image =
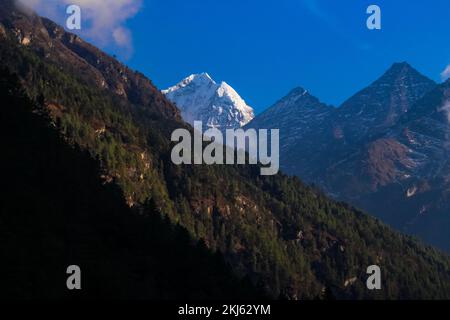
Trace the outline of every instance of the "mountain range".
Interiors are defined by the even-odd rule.
[[[279,128],[282,150],[280,162],[283,170],[318,186],[334,198],[351,203],[373,214],[401,231],[418,236],[430,243],[446,250],[450,250],[450,238],[447,231],[450,227],[448,153],[449,122],[448,113],[448,82],[439,85],[421,74],[407,63],[394,63],[380,78],[350,98],[337,108],[328,107],[309,95],[302,95],[297,99],[292,99],[292,93],[254,119],[246,128]]]
[[[104,298],[106,294],[123,298],[194,299],[256,296],[255,292],[273,299],[450,299],[450,256],[411,237],[399,233],[373,217],[345,203],[336,201],[297,178],[284,175],[260,176],[258,165],[239,166],[215,165],[177,166],[171,162],[171,134],[177,128],[194,129],[182,119],[182,113],[146,76],[129,68],[104,52],[49,20],[34,13],[17,9],[12,0],[3,0],[0,9],[0,91],[2,102],[2,134],[5,144],[2,166],[6,171],[0,211],[0,246],[1,274],[7,275],[1,292],[9,298]],[[417,138],[430,133],[410,119],[422,118],[442,125],[444,105],[434,112],[419,100],[409,114],[415,118],[401,117],[398,123],[406,123]],[[87,288],[73,295],[64,290],[68,263],[81,265]],[[289,101],[302,102],[299,110],[310,110],[318,101],[300,88],[280,106],[288,106]],[[375,264],[382,269],[382,290],[367,290],[367,267]],[[438,103],[446,92],[442,86],[430,90],[431,100]],[[333,109],[321,104],[320,115],[326,120]],[[446,128],[434,127],[437,137]],[[310,130],[303,130],[305,139],[311,134]],[[432,145],[425,143],[420,145],[425,149]],[[392,134],[399,132],[394,125]]]

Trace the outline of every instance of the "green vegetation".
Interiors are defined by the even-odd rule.
[[[56,130],[49,125],[49,120],[41,106],[34,106],[19,87],[15,78],[0,69],[0,99],[4,105],[0,111],[2,119],[9,119],[1,127],[4,151],[1,158],[2,167],[6,169],[2,178],[9,186],[3,190],[0,211],[0,271],[3,276],[0,297],[8,299],[130,298],[143,299],[201,299],[236,298],[247,299],[264,296],[247,282],[236,279],[220,254],[212,254],[202,242],[192,240],[184,228],[172,225],[168,219],[161,216],[150,201],[142,210],[131,209],[127,206],[119,188],[113,184],[102,185],[98,163],[78,148],[67,145]],[[73,264],[79,265],[82,271],[82,290],[73,292],[66,289],[66,268]],[[32,114],[33,110],[38,110],[40,115]]]
[[[29,96],[46,104],[55,124],[59,128],[66,140],[86,150],[102,164],[103,175],[111,177],[121,188],[128,202],[145,209],[150,201],[155,210],[168,217],[172,223],[181,225],[196,239],[202,239],[210,251],[221,251],[239,278],[247,277],[255,285],[266,290],[273,298],[306,299],[327,298],[352,299],[401,299],[450,298],[450,258],[437,250],[424,246],[414,239],[395,232],[375,219],[344,204],[332,201],[313,188],[305,185],[295,178],[279,175],[268,177],[259,176],[259,168],[255,166],[174,166],[170,160],[170,135],[173,130],[186,125],[177,119],[158,112],[161,102],[157,95],[147,103],[117,95],[108,89],[92,85],[66,63],[41,57],[35,50],[19,46],[12,42],[2,41],[0,47],[1,62],[21,78]],[[365,285],[366,267],[372,264],[380,265],[383,274],[381,291],[368,291]],[[127,231],[126,224],[116,231],[117,235]],[[344,285],[351,278],[357,279],[351,284]],[[72,164],[80,170],[83,164]]]

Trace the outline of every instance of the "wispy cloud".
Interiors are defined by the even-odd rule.
[[[447,100],[438,110],[439,112],[443,112],[447,117],[448,122],[450,125],[450,101]]]
[[[137,14],[142,7],[142,0],[18,0],[28,5],[44,15],[59,22],[63,21],[63,18],[67,17],[65,9],[68,5],[77,5],[81,7],[83,26],[79,33],[95,41],[97,45],[103,46],[113,44],[120,48],[125,50],[127,55],[131,54],[133,49],[132,40],[132,33],[126,26],[126,22]]]
[[[441,77],[442,81],[445,81],[450,78],[450,65],[446,65],[448,66],[441,72]]]

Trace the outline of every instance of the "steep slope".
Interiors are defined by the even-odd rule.
[[[420,237],[428,242],[446,250],[450,250],[450,239],[447,234],[450,219],[449,214],[448,154],[449,122],[448,83],[438,86],[406,63],[396,63],[378,80],[346,101],[340,108],[321,113],[319,108],[314,108],[317,112],[303,119],[304,111],[288,113],[283,123],[277,113],[283,113],[283,104],[277,104],[261,115],[263,122],[258,117],[249,124],[262,122],[269,126],[276,124],[287,138],[282,139],[284,151],[281,156],[282,168],[318,185],[335,198],[349,202],[370,212],[400,230]]]
[[[341,183],[352,180],[351,185],[357,189],[349,190],[349,193],[357,193],[363,190],[374,190],[379,185],[389,184],[405,172],[400,169],[408,166],[407,162],[395,162],[390,155],[394,154],[404,154],[406,150],[391,140],[374,142],[379,135],[383,135],[396,124],[401,117],[410,110],[413,104],[436,86],[434,82],[422,75],[406,63],[395,63],[381,77],[368,87],[362,90],[346,101],[337,111],[331,122],[332,132],[340,132],[340,135],[329,143],[324,151],[329,159],[321,172],[326,172],[322,179],[331,190],[347,189]],[[360,180],[360,183],[354,178],[356,174]]]
[[[176,85],[167,89],[162,91],[167,97],[171,101],[180,109],[183,119],[192,125],[194,121],[201,121],[205,127],[214,127],[224,130],[228,128],[238,128],[249,122],[254,116],[253,109],[249,107],[234,89],[225,82],[218,84],[206,73],[190,75]]]
[[[403,114],[407,112],[416,101],[436,86],[434,82],[422,75],[406,63],[396,63],[371,85],[356,94],[345,102],[338,108],[328,107],[301,88],[294,89],[291,93],[254,119],[247,127],[255,127],[280,128],[280,135],[282,155],[280,160],[282,169],[289,173],[298,175],[307,181],[317,184],[334,195],[338,195],[337,190],[341,188],[339,184],[341,179],[336,177],[344,174],[353,175],[354,163],[350,163],[361,149],[376,137],[395,125]],[[351,171],[343,169],[347,166]],[[382,173],[384,177],[390,175]],[[378,181],[371,181],[372,185]]]
[[[436,86],[434,82],[419,73],[407,63],[395,63],[378,79],[372,84],[354,95],[322,121],[317,124],[315,129],[311,131],[306,140],[302,139],[299,143],[291,145],[285,156],[286,162],[285,168],[290,173],[296,174],[319,185],[334,195],[339,195],[343,186],[339,183],[347,181],[364,169],[357,166],[353,162],[368,144],[394,126],[403,114],[407,113],[415,102]],[[303,149],[303,143],[311,144],[311,148]],[[380,183],[379,181],[369,181],[368,185]],[[381,177],[385,178],[389,174],[381,173]],[[359,187],[367,189],[367,184]],[[360,173],[366,178],[366,172]],[[379,176],[372,176],[373,180]],[[354,181],[348,184],[354,185]]]
[[[0,270],[4,277],[0,294],[1,299],[69,299],[73,298],[98,299],[112,298],[183,299],[221,299],[262,297],[261,293],[246,283],[235,278],[220,256],[209,253],[204,245],[195,243],[183,228],[173,226],[159,215],[150,202],[138,211],[127,207],[120,189],[113,185],[102,185],[98,163],[78,148],[67,145],[54,127],[50,123],[42,106],[37,106],[26,97],[16,78],[0,69],[0,83],[1,119],[8,119],[2,125],[0,131],[3,138],[3,152],[0,161],[2,168],[8,168],[3,175],[4,185],[0,207]],[[81,291],[69,291],[65,286],[67,277],[66,268],[73,263],[81,267]]]
[[[104,79],[115,85],[104,86],[85,76],[85,72],[106,77],[108,69],[94,65],[97,49],[86,45],[78,52],[62,39],[73,36],[65,32],[59,37],[44,37],[45,42],[33,41],[49,22],[37,17],[9,11],[2,7],[0,22],[5,32],[0,40],[0,57],[3,65],[18,75],[27,92],[50,112],[53,124],[61,131],[67,143],[76,144],[101,161],[103,182],[107,185],[117,182],[130,204],[138,208],[150,200],[155,209],[186,228],[195,239],[202,239],[210,250],[219,250],[239,277],[247,276],[253,284],[258,284],[273,297],[285,297],[291,299],[305,299],[320,298],[327,292],[339,299],[364,298],[369,299],[450,298],[450,261],[449,257],[408,237],[398,234],[378,221],[347,205],[335,202],[295,179],[283,175],[260,176],[258,166],[175,166],[170,159],[171,146],[170,136],[174,129],[184,127],[193,130],[177,117],[177,110],[141,75],[137,74],[135,83],[148,85],[144,93],[132,90],[125,95],[117,87],[121,84],[126,88],[126,80],[111,71],[113,79]],[[383,273],[383,291],[368,291],[365,285],[367,265],[379,264]],[[106,65],[126,68],[112,58],[100,55]],[[18,34],[27,34],[32,40],[24,44]],[[25,167],[29,160],[21,158]]]
[[[333,111],[333,108],[325,105],[303,88],[298,87],[294,89],[286,96],[258,116],[246,126],[246,128],[265,129],[280,129],[280,147],[282,152],[299,141],[303,141],[308,133],[318,129],[317,125],[321,124],[326,117]]]
[[[446,82],[435,89],[417,102],[410,111],[401,118],[397,126],[386,134],[386,139],[390,140],[405,152],[390,155],[391,168],[395,169],[395,175],[384,184],[374,189],[374,193],[363,194],[359,200],[362,206],[371,209],[388,222],[404,231],[417,235],[433,244],[450,251],[450,238],[447,233],[450,226],[450,199],[449,195],[450,185],[449,141],[450,135],[450,125],[447,107],[449,103],[450,83]],[[380,198],[384,198],[393,205],[381,209],[378,203]],[[380,161],[381,166],[388,161]],[[379,143],[380,139],[373,142],[372,144]]]
[[[435,87],[436,83],[421,74],[407,63],[394,63],[388,71],[372,84],[359,92],[342,104],[337,114],[336,125],[340,127],[342,131],[342,139],[346,140],[348,144],[354,144],[358,142],[364,143],[370,136],[382,132],[396,124],[399,118],[409,111],[414,103]]]
[[[446,181],[448,152],[447,141],[449,126],[446,111],[445,85],[439,87],[405,63],[395,64],[375,83],[354,96],[342,105],[333,122],[334,128],[338,127],[342,134],[341,141],[329,145],[321,155],[332,160],[320,170],[316,171],[318,183],[327,191],[342,200],[348,201],[372,213],[400,230],[417,236],[441,248],[450,250],[450,240],[447,235],[448,222],[449,218],[446,214],[448,199],[445,195],[448,189]]]

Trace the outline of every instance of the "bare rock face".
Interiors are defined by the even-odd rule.
[[[55,149],[46,141],[54,141],[41,130],[28,130],[23,112],[17,114],[23,86],[37,100],[36,112],[45,106],[52,115],[66,114],[67,123],[74,128],[88,125],[84,130],[66,130],[67,138],[71,138],[92,155],[105,155],[105,172],[88,171],[96,177],[99,173],[102,183],[126,182],[122,189],[113,190],[113,200],[124,196],[129,206],[148,200],[149,213],[164,214],[174,223],[185,227],[212,249],[222,250],[233,271],[247,275],[273,296],[289,299],[315,299],[323,295],[332,298],[395,298],[414,299],[426,297],[440,299],[449,298],[448,257],[394,232],[379,222],[344,204],[333,201],[303,185],[300,181],[281,175],[265,178],[258,176],[253,168],[229,166],[190,166],[182,169],[170,161],[170,134],[174,128],[187,127],[185,123],[177,120],[179,112],[143,75],[133,71],[73,34],[66,32],[52,22],[12,8],[5,14],[5,6],[0,6],[0,22],[5,28],[7,37],[0,42],[0,56],[21,81],[13,91],[9,85],[14,81],[2,74],[2,95],[10,108],[1,108],[7,120],[15,118],[14,131],[4,123],[15,150],[8,172],[13,190],[22,195],[23,185],[28,186],[30,165],[36,172],[35,187],[38,192],[29,191],[19,198],[9,197],[11,217],[17,208],[17,199],[39,197],[43,177],[52,176],[48,183],[49,196],[43,208],[55,208],[43,223],[38,215],[34,215],[38,228],[46,233],[49,222],[56,217],[65,225],[73,221],[91,226],[93,216],[97,216],[98,227],[86,229],[90,235],[102,230],[112,230],[104,237],[114,246],[125,239],[124,256],[120,255],[120,261],[127,261],[135,252],[141,267],[146,246],[134,246],[149,234],[142,222],[150,216],[141,211],[135,212],[143,217],[136,225],[142,237],[131,231],[126,215],[110,225],[110,217],[118,217],[108,201],[92,202],[99,190],[92,194],[77,177],[85,169],[78,159],[67,163],[62,156],[52,154]],[[302,150],[326,150],[332,144],[327,140],[329,131],[346,147],[348,132],[343,123],[340,130],[329,130],[334,109],[324,106],[300,88],[279,104],[281,114],[275,108],[273,114],[286,121],[295,116],[305,124],[300,132],[292,121],[292,134],[298,134],[305,143]],[[376,160],[391,161],[410,152],[387,137],[368,149],[372,164],[368,168],[375,173],[386,168]],[[385,258],[386,274],[385,289],[375,295],[366,290],[361,278],[353,282],[355,275],[364,274],[367,261],[378,261]],[[82,212],[79,220],[66,219],[55,205],[55,199],[60,199],[62,211],[68,210],[71,199]],[[436,185],[432,180],[428,185],[416,183],[409,193],[409,199],[419,199]],[[60,247],[68,239],[60,232],[70,228],[55,227],[55,237],[51,236],[50,246]],[[429,135],[406,118],[412,142],[420,134]],[[55,186],[68,184],[67,198],[54,195]],[[434,121],[443,120],[419,108],[418,116]],[[19,42],[14,30],[31,39],[27,45]],[[75,181],[85,200],[74,195],[71,181]],[[394,190],[379,203],[385,204],[395,194],[405,195]],[[25,278],[24,293],[28,293],[32,276]],[[19,252],[18,262],[24,257],[20,240],[19,249],[5,252]],[[83,227],[81,251],[85,252],[86,233]],[[389,170],[387,175],[380,175],[389,188],[388,180],[393,178]],[[33,146],[31,151],[17,142],[30,141]],[[311,168],[322,168],[323,162],[310,162]],[[35,139],[31,134],[43,132],[44,139]],[[65,165],[55,171],[51,164],[57,162]],[[59,181],[61,174],[69,173],[72,178]],[[180,237],[170,237],[176,242],[187,237],[187,233]],[[29,210],[21,210],[27,223]],[[131,278],[147,278],[133,272]],[[35,164],[33,156],[44,156]],[[430,208],[426,207],[421,215],[427,216]],[[167,243],[163,235],[156,243]],[[444,114],[446,107],[439,104],[439,110]],[[98,249],[98,240],[94,240],[93,250]],[[131,235],[130,241],[122,237],[124,233]],[[18,184],[16,172],[23,174]],[[418,271],[422,275],[410,283]],[[89,261],[96,253],[88,251]],[[308,124],[315,119],[323,119],[312,125]],[[226,97],[224,90],[219,92],[219,97]],[[106,214],[98,216],[101,206]],[[29,241],[29,229],[23,233]],[[14,241],[20,238],[11,232]],[[21,232],[21,224],[17,224],[17,231]],[[214,281],[214,291],[220,281]],[[391,135],[398,136],[394,127]],[[174,265],[169,259],[165,266]],[[44,118],[43,128],[49,124]],[[92,206],[92,213],[84,211]]]
[[[26,9],[15,6],[14,1],[4,0],[0,9],[0,37],[9,37],[25,46],[29,46],[43,57],[80,76],[85,81],[103,89],[110,90],[119,96],[128,100],[136,105],[158,109],[157,111],[168,117],[180,119],[179,110],[168,101],[164,97],[154,85],[143,75],[130,69],[94,46],[86,42],[76,35],[68,32],[50,20],[40,17],[33,12]]]
[[[0,39],[6,39],[7,37],[7,35],[5,27],[1,24],[0,25]]]
[[[368,87],[362,90],[346,101],[339,109],[336,122],[344,128],[344,136],[349,142],[360,141],[364,141],[368,136],[383,132],[388,128],[394,126],[403,115],[409,111],[415,102],[436,86],[435,82],[422,75],[407,63],[396,63],[381,77]]]
[[[289,146],[294,145],[299,141],[304,141],[307,135],[318,129],[318,126],[333,112],[333,108],[322,103],[305,89],[299,87],[294,89],[286,96],[278,101],[274,105],[258,116],[246,126],[247,128],[264,129],[280,129],[280,142],[281,150],[287,150]]]
[[[450,250],[450,238],[447,231],[450,226],[450,111],[450,82],[439,85],[422,75],[408,64],[404,62],[395,64],[376,81],[350,98],[338,108],[328,108],[301,89],[295,90],[252,121],[247,127],[280,128],[281,165],[282,169],[320,187],[335,198],[349,202],[368,211],[401,230],[416,235],[444,249]]]

